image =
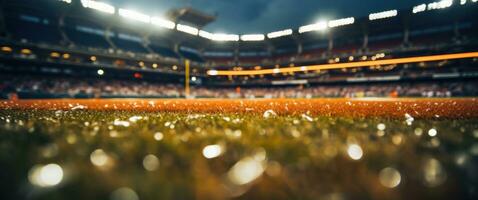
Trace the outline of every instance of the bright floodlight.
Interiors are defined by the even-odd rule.
[[[60,0],[58,1],[64,2],[69,4],[73,1],[71,0]]]
[[[249,34],[245,35],[242,35],[241,38],[242,41],[263,41],[265,38],[266,37],[262,34]]]
[[[207,74],[213,76],[218,75],[218,71],[216,70],[209,70],[208,69]]]
[[[467,3],[469,1],[465,0],[460,0],[460,4],[463,5]],[[471,0],[471,2],[474,2],[472,3],[477,2],[478,2],[478,0]]]
[[[414,14],[417,13],[425,11],[427,6],[425,5],[427,4],[422,4],[420,5],[414,6],[412,11]]]
[[[267,37],[272,39],[273,38],[281,37],[285,36],[290,35],[293,33],[292,29],[288,29],[284,30],[273,32],[267,34]]]
[[[354,17],[348,17],[350,18],[345,18],[334,20],[329,21],[328,24],[329,27],[335,27],[342,26],[346,25],[353,24],[355,21]]]
[[[302,26],[299,28],[299,33],[303,33],[313,31],[318,31],[327,29],[327,22],[318,22],[318,23]]]
[[[199,36],[207,39],[213,40],[214,33],[213,35],[212,33],[202,30],[199,31]]]
[[[123,9],[120,8],[119,11],[119,15],[123,17],[131,19],[142,22],[146,23],[150,23],[151,21],[151,17],[147,15],[131,10]]]
[[[239,35],[231,34],[224,34],[212,33],[202,30],[199,31],[199,36],[210,40],[217,41],[239,41]]]
[[[427,6],[427,10],[431,10],[447,8],[451,6],[452,6],[453,2],[453,0],[442,0],[442,1],[430,3]]]
[[[115,12],[115,7],[111,5],[105,3],[93,1],[94,0],[81,0],[83,7],[88,8],[94,9],[99,11],[111,14],[114,14]]]
[[[181,24],[177,24],[176,29],[179,31],[193,35],[198,35],[199,31],[198,29],[190,26]]]
[[[398,12],[397,10],[388,10],[390,11],[385,11],[377,13],[373,13],[369,15],[369,20],[374,20],[388,18],[397,16]]]
[[[213,39],[211,40],[218,41],[239,41],[239,35],[229,34],[213,34]]]
[[[174,22],[160,18],[156,17],[152,17],[151,19],[151,23],[158,26],[169,29],[174,29],[176,25]]]

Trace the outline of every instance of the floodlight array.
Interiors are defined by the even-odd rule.
[[[285,30],[277,31],[269,33],[267,35],[268,38],[273,39],[271,38],[276,38],[285,36],[292,35],[293,31],[292,29],[287,29]]]
[[[453,0],[441,0],[441,1],[429,3],[430,4],[421,4],[413,7],[412,12],[413,14],[423,12],[427,10],[434,10],[447,8],[452,6],[453,4]],[[468,1],[464,0],[460,0],[460,4],[462,5],[466,3]],[[472,2],[474,2],[478,1],[478,0],[472,0]]]
[[[157,17],[152,17],[151,20],[151,24],[159,26],[165,28],[170,29],[174,29],[176,25],[174,22]]]
[[[388,10],[390,11],[386,11],[375,13],[371,13],[369,16],[369,20],[376,20],[380,19],[389,18],[397,16],[398,12],[397,10]]]
[[[347,17],[349,18],[344,18],[340,19],[332,20],[328,22],[328,26],[332,28],[335,27],[343,26],[353,24],[355,22],[355,18],[353,17]]]
[[[198,35],[199,31],[197,28],[190,26],[181,24],[177,24],[176,29],[179,31],[193,35]]]
[[[147,23],[151,23],[151,17],[147,15],[140,13],[136,11],[125,9],[120,8],[118,12],[119,15],[126,18],[142,22]]]
[[[194,35],[198,35],[204,38],[215,41],[263,41],[266,37],[270,39],[292,35],[294,30],[288,29],[267,33],[269,34],[247,34],[241,35],[231,34],[211,33],[188,25],[180,24],[158,17],[153,17],[136,11],[120,8],[117,15],[134,20],[152,24],[167,29],[176,29],[178,31]],[[323,31],[329,28],[350,25],[355,23],[355,17],[348,17],[327,21],[322,21],[317,23],[301,26],[298,31],[299,33],[303,33],[315,31]],[[434,10],[447,8],[453,6],[453,0],[443,0],[426,4],[422,4],[412,7],[412,13],[414,14],[430,10]],[[116,8],[109,4],[92,0],[80,0],[83,7],[92,9],[111,14],[116,14]],[[389,18],[399,15],[397,10],[389,10],[381,12],[369,14],[369,20],[375,20]],[[478,2],[478,0],[459,0],[460,4],[463,5],[469,2]],[[71,4],[73,0],[57,0],[59,1]]]
[[[241,40],[244,41],[263,41],[265,39],[265,35],[263,34],[249,34],[245,35],[241,35]]]
[[[432,10],[448,8],[448,7],[452,6],[453,2],[453,0],[442,0],[442,1],[430,3],[427,6],[427,10]]]
[[[210,40],[217,41],[239,41],[239,35],[231,34],[213,33],[212,33],[202,30],[199,31],[199,36]]]
[[[302,33],[314,31],[320,31],[325,30],[329,27],[328,26],[327,22],[318,22],[318,23],[307,25],[299,27],[299,33]]]
[[[86,8],[90,8],[96,10],[110,14],[114,14],[116,9],[115,8],[115,7],[106,3],[94,1],[92,0],[81,0],[82,5]]]

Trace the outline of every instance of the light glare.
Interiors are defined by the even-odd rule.
[[[262,34],[249,34],[245,35],[242,35],[241,38],[242,41],[263,41],[265,38],[266,37]]]
[[[115,12],[115,7],[111,5],[101,2],[99,2],[91,0],[81,0],[83,7],[88,8],[94,9],[96,10],[110,14],[114,14]]]
[[[176,25],[174,22],[160,18],[156,17],[152,17],[151,19],[151,23],[154,25],[155,25],[165,28],[170,29],[174,29]]]
[[[355,144],[353,144],[348,146],[347,152],[350,158],[354,160],[358,160],[362,158],[363,154],[363,150],[362,149],[359,145]]]
[[[209,145],[205,147],[204,147],[202,152],[204,157],[208,159],[209,159],[217,157],[222,154],[222,148],[221,146],[216,144],[217,145]]]
[[[443,9],[446,8],[450,7],[453,3],[453,0],[442,0],[442,1],[430,3],[427,6],[427,10]]]
[[[158,169],[160,164],[160,162],[158,158],[154,155],[152,154],[148,154],[150,155],[145,156],[143,160],[143,167],[148,171],[154,171]]]
[[[109,162],[109,157],[102,149],[98,149],[91,153],[90,158],[91,161],[94,165],[99,167],[104,166]]]
[[[230,170],[227,175],[228,179],[233,183],[237,185],[243,185],[251,182],[258,178],[260,176],[261,176],[264,171],[264,166],[262,162],[255,159],[251,157],[246,157],[235,164]]]
[[[198,29],[190,26],[181,24],[177,24],[176,29],[179,31],[193,35],[198,35],[199,31]]]
[[[213,76],[214,76],[218,75],[218,71],[216,70],[210,70],[206,72],[208,73],[206,74]]]
[[[385,11],[377,13],[373,13],[369,15],[369,20],[374,20],[388,18],[397,16],[398,12],[397,10],[388,10],[390,11]]]
[[[41,165],[37,165],[32,168],[29,173],[29,181],[33,184],[37,186],[44,187],[49,187],[54,186],[58,184],[62,181],[63,177],[63,169],[57,164],[51,163],[53,164],[48,164],[43,166]]]
[[[273,32],[267,34],[267,37],[271,39],[274,38],[282,37],[285,36],[290,35],[294,32],[293,31],[292,29],[287,29],[285,30],[284,30]]]
[[[425,11],[427,6],[425,5],[427,4],[419,4],[421,5],[414,6],[412,11],[414,14],[417,13]]]
[[[119,11],[119,15],[123,17],[131,19],[142,22],[146,23],[150,23],[151,21],[151,17],[147,15],[140,13],[136,11],[125,9],[121,9],[120,7]]]
[[[401,177],[400,173],[396,169],[389,167],[382,169],[379,174],[379,179],[381,184],[386,187],[390,188],[394,188],[399,185],[401,181]]]
[[[299,33],[302,33],[314,31],[326,30],[327,28],[327,22],[319,22],[317,23],[303,26],[299,28]]]
[[[355,18],[353,17],[348,17],[350,18],[345,18],[334,20],[332,20],[328,22],[328,26],[332,28],[332,27],[336,27],[341,26],[353,24],[355,22]]]

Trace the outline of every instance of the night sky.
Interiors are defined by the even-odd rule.
[[[320,20],[327,20],[345,17],[359,17],[366,16],[370,13],[394,9],[407,9],[419,4],[424,3],[433,2],[439,0],[133,0],[101,0],[117,7],[126,8],[136,10],[154,16],[162,16],[169,10],[173,8],[178,8],[189,6],[204,12],[218,15],[218,20],[205,27],[205,30],[212,32],[243,34],[256,33],[264,33],[289,28],[297,28],[302,25],[313,23]]]

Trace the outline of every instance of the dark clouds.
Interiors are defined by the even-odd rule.
[[[383,1],[373,0],[133,0],[102,0],[108,2],[118,7],[131,8],[152,15],[162,15],[170,9],[191,6],[204,12],[218,15],[218,20],[204,29],[214,32],[236,33],[240,34],[245,33],[264,33],[287,28],[296,28],[302,25],[312,23],[319,20],[326,20],[352,16],[357,17],[369,15],[367,13],[393,9],[408,8],[422,3],[433,2],[433,0],[387,0]]]

